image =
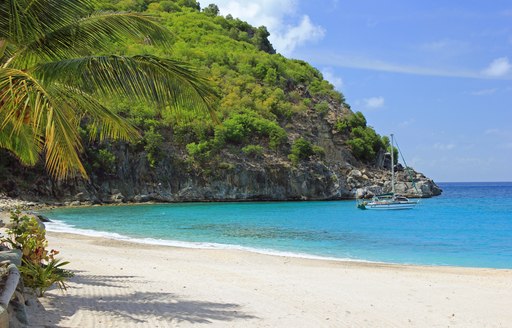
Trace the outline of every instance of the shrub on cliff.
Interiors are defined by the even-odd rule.
[[[352,154],[358,159],[370,163],[375,160],[377,152],[381,149],[387,150],[389,146],[389,138],[378,135],[372,127],[367,126],[367,120],[361,112],[355,112],[355,113],[348,115],[336,123],[335,128],[340,132],[348,135],[348,139],[345,143],[350,147]]]
[[[355,128],[360,127],[365,128],[367,127],[367,123],[366,119],[362,113],[358,111],[352,114],[346,116],[342,119],[337,122],[335,126],[336,130],[343,133],[349,133]]]
[[[189,155],[193,160],[198,161],[204,161],[209,159],[212,153],[213,149],[213,143],[208,141],[201,141],[203,142],[195,143],[195,142],[187,144],[186,147],[187,150]]]
[[[243,146],[242,151],[243,153],[250,157],[257,158],[261,157],[263,155],[264,147],[263,147],[260,145],[248,145],[244,147]]]
[[[350,133],[350,138],[347,142],[351,150],[355,157],[366,162],[373,162],[376,158],[377,152],[381,149],[386,149],[386,146],[383,141],[381,137],[377,134],[373,128],[367,127],[363,127],[359,126],[352,129]]]
[[[260,140],[263,142],[268,140],[268,144],[271,149],[276,149],[286,141],[287,137],[285,130],[279,126],[276,122],[271,121],[260,116],[253,112],[247,111],[243,111],[245,112],[233,114],[215,129],[215,142],[220,145],[224,145],[225,143],[244,144],[250,141]]]
[[[298,138],[293,144],[291,148],[291,151],[288,157],[292,162],[292,163],[296,164],[300,161],[309,159],[311,156],[316,155],[322,157],[326,154],[323,148],[319,146],[313,145],[308,141],[302,138]]]
[[[163,156],[163,152],[161,148],[164,140],[163,136],[157,131],[156,132],[154,127],[151,127],[149,130],[145,131],[143,139],[145,144],[144,148],[146,152],[146,156],[149,163],[150,167],[155,167],[157,163]]]

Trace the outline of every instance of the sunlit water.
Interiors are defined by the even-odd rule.
[[[444,191],[442,196],[421,200],[420,205],[412,210],[384,211],[358,210],[353,201],[237,203],[194,203],[92,207],[82,208],[60,208],[43,213],[56,222],[47,224],[47,229],[53,231],[64,231],[122,239],[128,239],[139,242],[188,247],[238,248],[267,253],[301,256],[412,264],[505,268],[512,268],[512,183],[447,183],[439,185]]]

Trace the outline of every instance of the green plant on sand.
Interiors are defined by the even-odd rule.
[[[48,253],[46,249],[48,243],[45,237],[45,230],[41,227],[39,222],[33,217],[21,214],[22,213],[18,210],[11,212],[11,222],[12,226],[6,231],[11,237],[3,239],[3,242],[8,244],[13,248],[22,250],[22,256],[24,260],[34,263],[39,263],[48,258]]]
[[[62,289],[66,289],[65,281],[69,278],[73,276],[73,273],[61,268],[69,262],[54,258],[59,252],[53,249],[50,251],[47,250],[48,242],[46,238],[44,226],[33,216],[24,215],[18,210],[11,212],[11,213],[12,227],[7,230],[9,237],[3,239],[2,242],[22,251],[22,264],[20,270],[25,286],[33,289],[37,296],[41,297],[51,286],[55,284]]]
[[[62,290],[66,290],[67,287],[65,283],[67,279],[74,275],[69,271],[61,268],[63,266],[70,263],[67,261],[53,258],[45,264],[36,264],[29,261],[23,260],[22,266],[19,268],[22,275],[25,286],[33,289],[38,297],[43,297],[45,292],[52,286],[55,284]]]

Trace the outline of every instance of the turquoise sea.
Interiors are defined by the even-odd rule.
[[[357,209],[354,201],[230,203],[194,203],[110,206],[78,208],[60,208],[42,213],[55,221],[46,225],[49,231],[64,231],[147,243],[198,248],[234,248],[266,253],[317,258],[329,258],[409,264],[461,266],[471,267],[512,268],[512,183],[502,183],[439,183],[443,191],[442,196],[421,200],[420,205],[413,210],[391,211],[365,211]]]

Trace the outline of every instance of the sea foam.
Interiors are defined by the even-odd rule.
[[[46,230],[51,232],[75,234],[85,236],[123,241],[139,244],[184,248],[195,249],[208,249],[231,250],[243,251],[266,255],[307,259],[335,261],[369,263],[379,263],[379,262],[356,259],[348,258],[340,258],[314,255],[305,253],[280,251],[269,249],[263,249],[236,245],[205,242],[194,242],[148,238],[139,238],[131,237],[116,233],[77,228],[62,221],[56,220],[45,223]]]

